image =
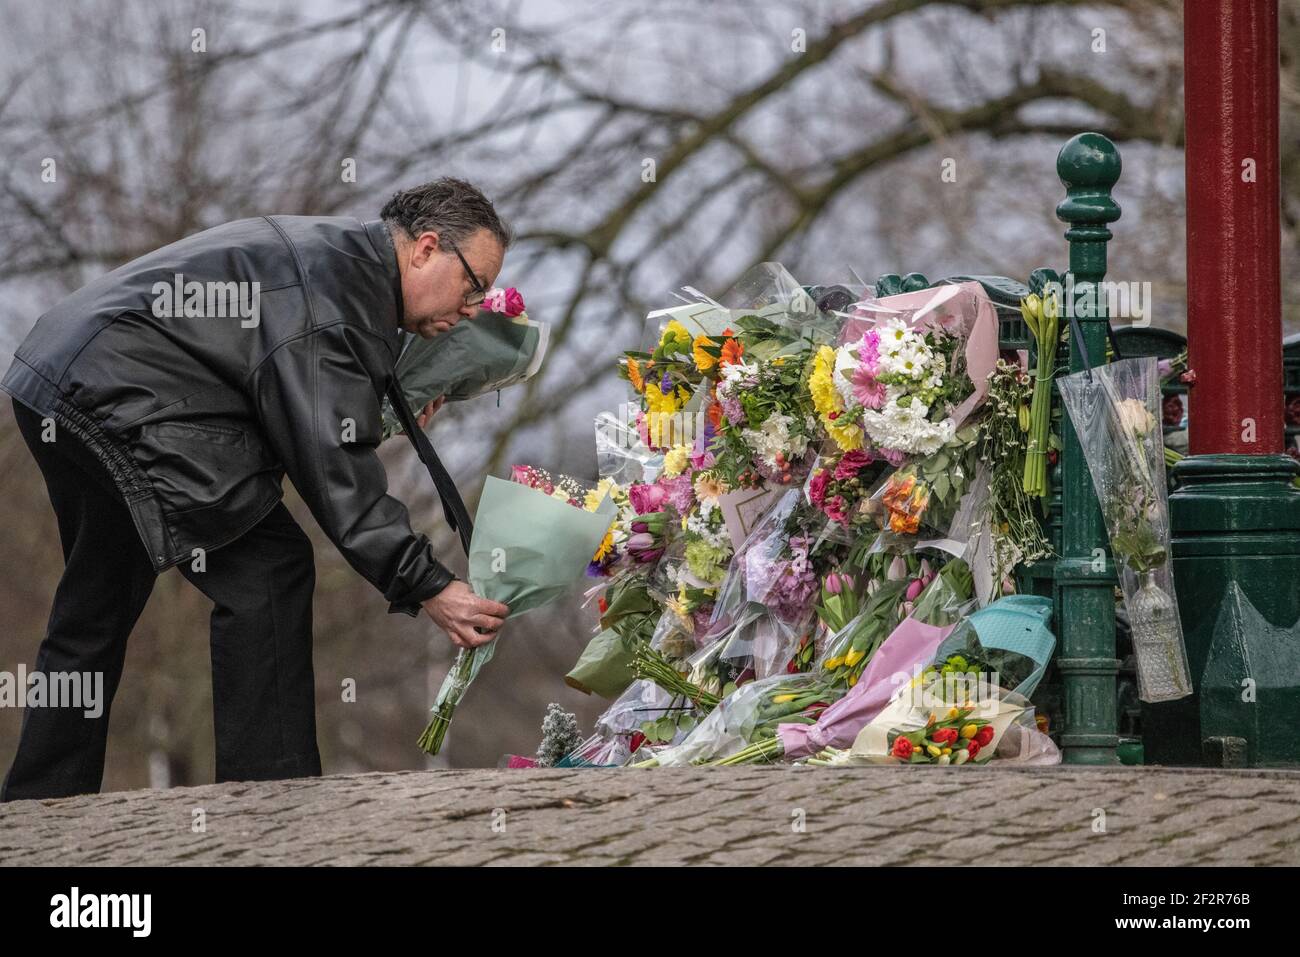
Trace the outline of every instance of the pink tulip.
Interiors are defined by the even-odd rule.
[[[908,572],[907,563],[901,555],[897,555],[891,562],[886,574],[886,578],[891,581],[904,581],[908,576]]]
[[[905,602],[914,602],[923,589],[924,585],[923,581],[919,579],[914,579],[909,584],[905,593]]]

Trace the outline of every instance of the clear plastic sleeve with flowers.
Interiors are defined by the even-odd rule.
[[[638,679],[634,681],[596,721],[597,743],[593,742],[587,749],[592,764],[608,764],[647,759],[657,751],[683,741],[696,726],[698,717],[691,703],[665,691],[651,681]]]
[[[811,639],[815,603],[820,591],[817,549],[829,545],[818,534],[826,519],[804,503],[800,488],[786,491],[750,535],[736,555],[721,586],[710,624],[710,633],[726,643],[717,653],[739,671],[761,678],[784,671],[802,640]]]
[[[728,696],[679,744],[657,756],[660,766],[683,766],[724,759],[761,740],[775,738],[778,724],[797,722],[812,723],[834,698],[815,673],[775,675],[747,683]]]
[[[1001,689],[991,689],[985,696],[953,700],[943,682],[937,681],[915,682],[906,689],[861,730],[848,751],[823,751],[816,763],[851,764],[924,764],[940,766],[983,765],[998,757],[1008,763],[1044,764],[1059,763],[1059,756],[1048,738],[1035,728],[1032,705],[1024,697]]]
[[[1106,524],[1130,623],[1139,681],[1139,697],[1147,703],[1178,699],[1193,693],[1170,562],[1170,542],[1158,366],[1156,358],[1134,358],[1057,378],[1059,390],[1083,451]]]

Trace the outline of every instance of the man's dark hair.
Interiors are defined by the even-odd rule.
[[[480,190],[466,181],[448,177],[443,177],[428,183],[397,192],[385,205],[380,214],[391,230],[399,230],[412,240],[427,231],[434,231],[444,240],[459,245],[480,229],[487,229],[506,249],[514,239],[510,227],[497,214],[492,204]]]

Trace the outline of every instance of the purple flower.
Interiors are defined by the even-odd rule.
[[[739,399],[729,393],[720,398],[720,404],[724,415],[731,425],[742,425],[747,423],[747,418]]]
[[[660,387],[661,394],[668,395],[672,389],[672,383],[670,375],[666,370],[661,380]]]

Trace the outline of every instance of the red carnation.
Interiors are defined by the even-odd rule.
[[[913,750],[913,746],[911,741],[905,737],[899,736],[895,741],[891,750],[891,754],[895,757],[905,760],[909,759]]]
[[[994,731],[992,725],[985,725],[978,730],[973,739],[982,747],[988,745],[991,741],[994,735]]]

